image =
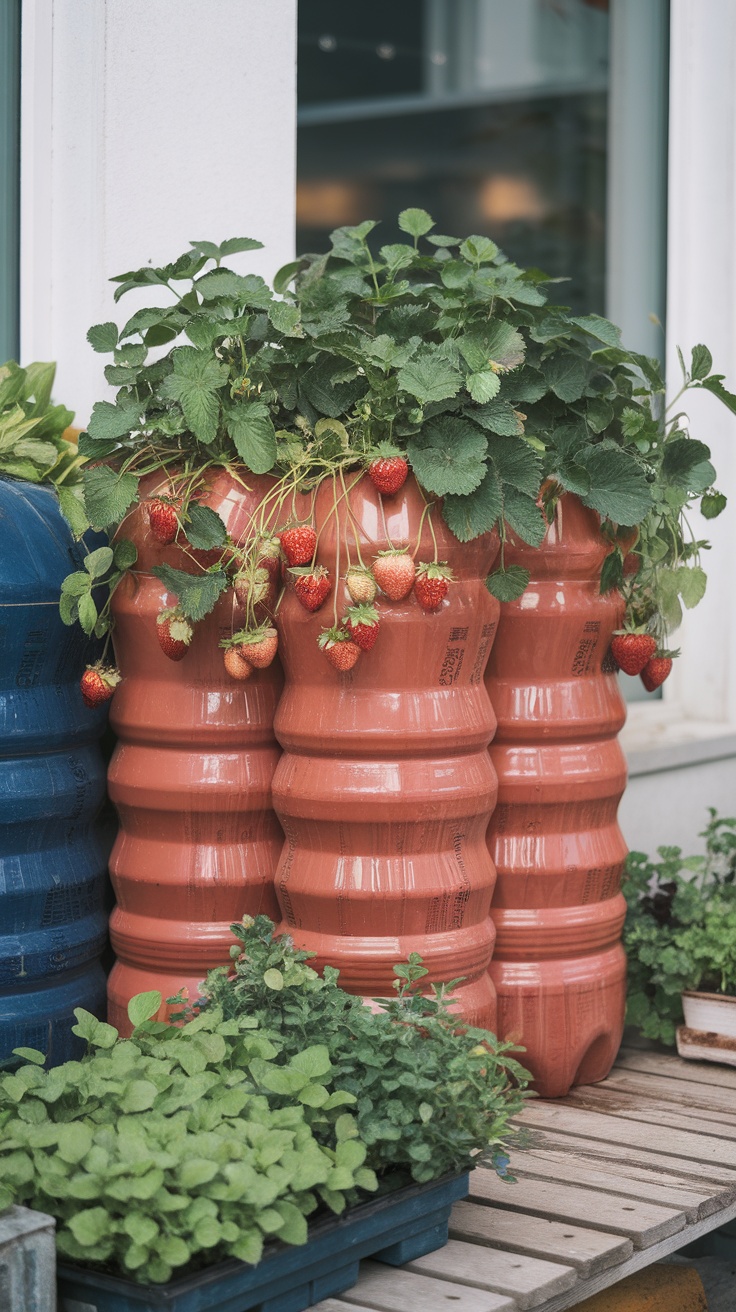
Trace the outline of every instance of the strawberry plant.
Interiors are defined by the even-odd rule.
[[[657,862],[636,851],[629,854],[623,888],[629,906],[623,936],[628,958],[628,987],[627,1020],[648,1038],[674,1045],[676,1026],[682,1022],[681,993],[689,989],[736,994],[736,818],[722,818],[711,807],[710,820],[703,833],[706,849],[705,856],[684,857],[679,847],[659,847]]]

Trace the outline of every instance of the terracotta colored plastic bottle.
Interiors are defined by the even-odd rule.
[[[521,599],[504,605],[485,683],[499,722],[491,753],[499,781],[499,801],[488,831],[489,849],[499,872],[492,910],[498,939],[491,973],[498,995],[499,1034],[518,1037],[527,1050],[522,1060],[535,1076],[535,1088],[545,1097],[563,1096],[573,1084],[597,1081],[607,1076],[620,1044],[625,1006],[625,955],[619,940],[626,909],[619,882],[627,850],[616,818],[627,770],[617,737],[626,712],[614,668],[607,656],[612,632],[623,623],[623,604],[618,593],[599,594],[600,570],[608,547],[599,531],[599,518],[572,496],[563,497],[540,550],[515,542],[507,552],[507,561],[531,570],[531,582]]]
[[[316,644],[320,631],[333,624],[333,594],[314,615],[305,610],[290,587],[280,607],[281,651],[287,681],[274,725],[284,751],[273,781],[274,806],[287,836],[275,881],[286,929],[300,947],[316,952],[316,967],[336,966],[345,989],[368,998],[393,996],[393,966],[420,952],[432,983],[465,978],[456,995],[458,1011],[471,1023],[494,1028],[495,998],[487,969],[494,943],[489,910],[495,875],[484,837],[496,796],[495,776],[487,749],[496,724],[482,678],[497,624],[498,604],[483,585],[499,547],[490,535],[464,546],[453,537],[435,507],[433,518],[439,560],[448,561],[457,576],[437,613],[424,613],[413,594],[397,603],[379,595],[380,631],[374,647],[347,674],[334,670]],[[349,499],[324,482],[315,499],[314,522],[319,534],[317,558],[337,578],[337,619],[351,603],[343,580],[348,563],[358,564],[356,537],[366,564],[389,545],[416,547],[426,502],[413,479],[383,503],[368,477],[350,476]],[[417,561],[434,559],[432,536],[425,516]]]
[[[162,547],[150,535],[145,508],[141,505],[126,522],[122,533],[135,541],[139,552],[136,577],[125,580],[114,596],[116,655],[123,678],[112,704],[111,719],[119,740],[109,769],[109,791],[119,813],[120,831],[110,862],[117,903],[109,928],[117,959],[108,986],[109,1018],[120,1029],[127,1032],[126,1002],[137,992],[158,988],[165,1000],[184,985],[193,999],[209,968],[227,963],[232,937],[228,926],[246,913],[278,916],[272,878],[284,838],[271,808],[270,785],[279,754],[273,735],[273,716],[283,680],[278,662],[241,683],[228,678],[218,641],[244,622],[230,591],[221,598],[212,614],[196,626],[192,645],[183,660],[175,664],[161,652],[156,632],[156,615],[174,600],[149,569],[162,561],[193,571],[178,546]],[[200,500],[219,512],[235,541],[245,541],[251,532],[252,515],[270,481],[248,476],[249,491],[221,471]]]

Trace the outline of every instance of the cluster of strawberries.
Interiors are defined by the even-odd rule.
[[[238,567],[232,582],[238,603],[259,622],[222,640],[225,670],[233,679],[244,680],[272,663],[278,649],[278,632],[271,621],[281,585],[281,565],[283,559],[297,599],[310,613],[319,610],[333,590],[329,570],[315,562],[318,536],[309,523],[289,526],[275,536],[258,539],[257,550],[241,556],[236,550],[232,557]],[[381,617],[374,604],[379,589],[389,601],[403,601],[412,591],[420,607],[427,612],[437,611],[448,592],[453,573],[445,562],[415,562],[406,548],[392,548],[378,553],[370,570],[362,565],[349,565],[344,580],[353,605],[348,607],[341,623],[322,630],[317,641],[327,660],[339,671],[351,670],[363,652],[369,652],[377,640]],[[173,661],[182,661],[192,641],[195,628],[179,606],[163,610],[157,617],[157,637],[163,653]],[[398,454],[381,454],[369,464],[367,472],[381,496],[391,496],[400,490],[408,476],[408,463]],[[175,501],[156,497],[147,504],[150,533],[162,546],[175,542],[180,525]],[[110,699],[121,677],[114,668],[99,664],[86,670],[80,686],[86,704],[92,707]]]
[[[655,638],[649,633],[639,628],[615,633],[611,643],[611,652],[619,668],[627,674],[633,676],[640,675],[643,684],[647,691],[651,692],[655,690],[667,679],[672,669],[673,659],[679,653],[659,650]]]

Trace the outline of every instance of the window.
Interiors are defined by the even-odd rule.
[[[0,363],[18,354],[19,252],[19,186],[20,164],[19,110],[20,98],[20,0],[7,0],[0,8]]]

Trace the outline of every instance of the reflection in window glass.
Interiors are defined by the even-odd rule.
[[[380,242],[399,239],[394,220],[402,208],[421,205],[433,215],[440,231],[461,235],[474,231],[490,233],[515,262],[539,266],[555,276],[572,276],[557,295],[580,310],[604,312],[607,103],[609,20],[605,0],[406,0],[374,0],[369,10],[333,0],[301,0],[299,11],[299,125],[298,250],[325,250],[331,229],[369,217],[383,220]]]

